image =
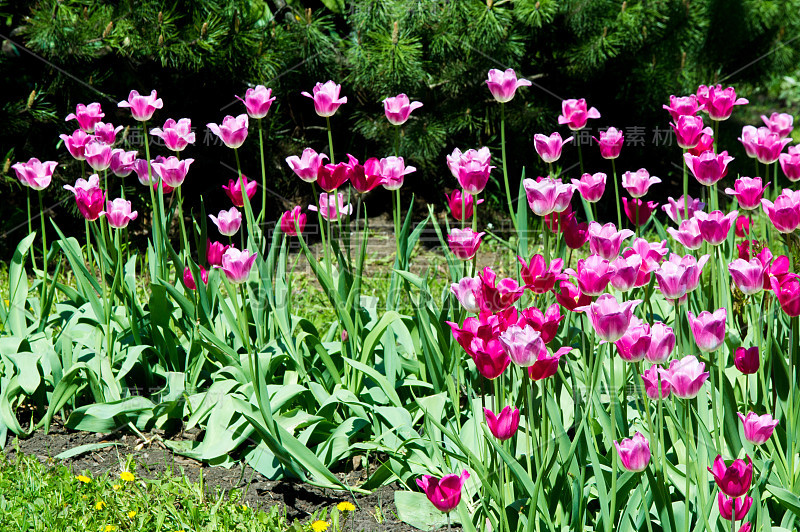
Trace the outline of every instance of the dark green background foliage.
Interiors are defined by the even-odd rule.
[[[115,107],[132,88],[144,93],[156,88],[166,104],[151,127],[160,126],[167,117],[190,117],[198,130],[197,145],[185,154],[196,159],[184,191],[196,209],[200,193],[206,192],[209,211],[222,206],[217,187],[233,175],[230,149],[206,145],[205,124],[244,110],[233,96],[258,83],[271,87],[278,99],[267,121],[269,174],[273,192],[268,202],[276,215],[310,190],[290,175],[283,158],[308,146],[327,151],[323,120],[314,114],[311,102],[299,94],[318,81],[337,80],[349,101],[332,120],[338,159],[348,152],[360,158],[393,154],[394,131],[383,117],[381,99],[402,92],[425,104],[402,129],[401,152],[418,170],[405,187],[431,202],[441,202],[441,191],[454,185],[443,161],[451,149],[488,146],[499,149],[499,106],[492,100],[484,81],[489,68],[511,68],[535,82],[508,105],[510,170],[515,181],[524,164],[533,173],[543,170],[532,148],[532,134],[554,132],[561,99],[584,97],[604,115],[589,127],[642,127],[642,146],[624,150],[620,171],[644,166],[663,178],[681,172],[668,162],[678,160],[678,148],[656,146],[654,128],[667,129],[667,114],[660,108],[670,94],[692,93],[699,84],[721,83],[734,85],[739,93],[757,102],[773,94],[788,100],[798,89],[780,81],[796,69],[800,47],[800,0],[613,1],[607,0],[494,0],[235,1],[118,1],[45,0],[37,2],[0,2],[2,97],[0,103],[0,154],[7,156],[2,194],[0,233],[24,220],[24,198],[7,164],[34,156],[61,161],[55,186],[48,191],[49,203],[67,196],[60,186],[77,178],[80,169],[58,142],[58,133],[70,133],[75,126],[62,121],[77,103],[102,102],[108,122],[135,126],[128,114]],[[257,134],[242,148],[245,173],[259,175]],[[723,146],[732,148],[742,125],[732,121],[722,126]],[[591,148],[584,146],[588,171],[610,170]],[[0,255],[6,256],[21,236],[16,233],[0,240]],[[499,205],[497,183],[490,187],[490,205]],[[742,111],[739,121],[757,121],[756,111]],[[370,206],[374,213],[386,202],[380,192]],[[575,148],[569,149],[564,166],[575,163]],[[132,192],[139,188],[134,176],[128,180]]]

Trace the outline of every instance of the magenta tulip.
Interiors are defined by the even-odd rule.
[[[791,146],[787,149],[787,153],[781,153],[779,156],[779,163],[784,174],[790,181],[797,182],[800,178],[800,145],[794,145],[796,146]]]
[[[734,460],[730,466],[726,466],[725,462],[719,454],[714,461],[713,466],[707,469],[711,472],[718,486],[722,492],[731,497],[741,497],[745,495],[749,489],[751,484],[753,464],[748,455],[746,458],[748,463],[741,459]]]
[[[651,454],[649,442],[642,434],[637,431],[634,435],[632,439],[624,439],[620,442],[614,441],[622,466],[627,470],[633,472],[640,472],[645,470],[651,458]]]
[[[133,171],[137,153],[136,151],[126,151],[122,149],[114,149],[112,151],[109,169],[118,177],[127,177]]]
[[[236,234],[240,229],[242,221],[242,216],[240,211],[235,207],[231,207],[228,211],[222,210],[215,217],[212,213],[209,217],[217,227],[221,235],[230,237]]]
[[[481,281],[481,299],[484,309],[492,313],[504,310],[510,307],[521,297],[524,292],[524,287],[520,287],[514,279],[508,278],[497,281],[495,272],[489,267],[485,267],[478,275]]]
[[[77,129],[70,136],[63,134],[59,135],[67,149],[74,159],[82,161],[85,160],[85,145],[94,138],[81,129]]]
[[[649,220],[654,211],[656,210],[659,204],[657,202],[651,201],[645,202],[638,198],[630,199],[623,197],[623,209],[627,217],[634,225],[639,226],[645,225]]]
[[[591,222],[588,227],[590,251],[594,254],[596,254],[607,260],[611,260],[618,256],[623,241],[634,235],[633,231],[626,229],[618,231],[615,225],[609,222],[602,226],[597,222]]]
[[[184,159],[179,159],[173,155],[166,158],[158,156],[155,162],[151,162],[152,170],[161,180],[166,185],[173,188],[181,186],[185,179],[190,166],[195,160],[190,158]]]
[[[245,140],[248,134],[248,114],[241,114],[235,117],[229,115],[225,116],[221,124],[209,123],[207,125],[208,129],[218,137],[227,147],[235,149],[241,147]]]
[[[238,96],[235,97],[244,103],[246,107],[247,113],[251,118],[258,119],[264,118],[267,114],[273,102],[276,98],[272,96],[272,90],[262,85],[258,85],[254,88],[247,88],[244,100]]]
[[[243,174],[241,174],[240,178],[235,180],[230,179],[227,186],[223,185],[222,187],[226,194],[231,200],[234,206],[239,207],[244,207],[244,199],[242,191],[243,185],[249,201],[254,197],[258,185],[256,181],[249,181],[247,177]]]
[[[677,122],[680,116],[688,116],[695,115],[704,108],[698,101],[696,95],[693,94],[688,96],[678,97],[671,95],[670,98],[670,106],[662,105],[662,108],[668,111],[672,119]]]
[[[727,312],[727,308],[720,308],[713,313],[706,311],[701,312],[697,317],[690,311],[686,311],[692,332],[698,347],[703,353],[712,352],[721,347],[724,341]]]
[[[768,117],[761,115],[763,121],[770,131],[777,134],[782,138],[788,137],[793,129],[793,116],[785,113],[781,113],[774,112]]]
[[[785,146],[791,142],[791,138],[782,138],[779,134],[771,132],[767,127],[759,127],[753,135],[752,130],[748,130],[748,136],[746,140],[744,129],[742,140],[747,152],[755,152],[755,157],[761,164],[771,164],[777,161],[781,152]]]
[[[704,106],[704,110],[708,113],[710,118],[717,121],[727,120],[731,116],[734,105],[744,105],[750,102],[744,98],[737,98],[734,88],[730,87],[724,89],[719,85],[707,87],[702,84],[698,89],[697,93],[698,101]]]
[[[447,513],[455,509],[461,501],[461,491],[465,482],[470,476],[467,470],[463,470],[461,475],[450,474],[438,479],[429,475],[425,475],[416,481],[418,485],[424,492],[433,505],[440,511]]]
[[[670,197],[668,199],[668,204],[662,205],[662,210],[667,213],[667,214],[673,222],[678,223],[684,220],[691,219],[696,211],[701,210],[706,206],[698,199],[693,199],[690,195],[685,202],[683,194],[677,201]],[[688,213],[686,208],[685,208],[688,203]]]
[[[542,312],[538,307],[532,307],[522,310],[519,325],[525,324],[530,325],[533,329],[541,334],[542,341],[548,345],[556,336],[560,322],[566,317],[562,315],[558,304],[552,304],[547,308],[546,312]]]
[[[776,229],[782,233],[793,233],[800,225],[800,201],[797,201],[792,191],[785,189],[776,199],[774,203],[765,198],[761,200],[763,210],[764,210]]]
[[[688,285],[693,272],[678,262],[666,261],[654,272],[658,282],[658,286],[665,298],[674,300],[682,298],[687,292]]]
[[[701,141],[704,134],[709,136],[713,134],[712,128],[704,126],[702,117],[690,115],[684,115],[675,119],[675,123],[670,124],[676,136],[676,141],[679,147],[686,149],[691,149],[696,147]]]
[[[416,171],[415,166],[406,166],[402,157],[391,156],[386,158],[380,159],[380,166],[381,170],[380,174],[383,179],[382,185],[387,190],[396,190],[403,186],[405,175]]]
[[[670,390],[676,397],[684,399],[691,399],[697,396],[702,386],[709,377],[709,373],[705,371],[705,364],[698,361],[695,356],[690,355],[678,360],[672,360],[668,369],[661,370],[662,376],[669,384]]]
[[[282,214],[280,220],[280,227],[282,232],[287,235],[294,236],[298,236],[303,233],[307,218],[306,214],[301,212],[301,206],[295,206],[294,208]]]
[[[479,150],[470,149],[463,153],[457,147],[447,158],[448,167],[453,175],[458,181],[462,189],[469,194],[476,195],[483,191],[487,184],[491,171],[494,167],[490,165],[490,153],[488,147],[483,147]]]
[[[186,266],[183,272],[183,279],[185,286],[191,290],[196,290],[197,286],[190,267]],[[206,284],[208,283],[208,273],[206,269],[202,266],[199,266],[200,276],[203,283]]]
[[[759,293],[764,287],[764,276],[766,268],[758,258],[753,258],[748,261],[741,259],[737,259],[731,262],[728,266],[729,271],[737,288],[744,294],[749,296]]]
[[[769,187],[770,181],[764,186],[761,177],[752,178],[748,177],[741,177],[735,181],[733,189],[729,188],[725,188],[725,193],[734,196],[738,201],[739,207],[746,210],[752,210],[757,208],[761,205],[761,201],[764,192]]]
[[[543,294],[553,289],[555,285],[556,281],[568,279],[567,275],[561,273],[563,266],[563,259],[555,258],[548,264],[545,260],[542,255],[537,254],[531,257],[528,263],[521,257],[517,257],[521,265],[520,274],[526,288],[537,294]]]
[[[94,171],[99,172],[109,169],[112,153],[112,147],[97,140],[91,140],[84,146],[84,156],[87,163]]]
[[[728,520],[739,521],[744,519],[752,506],[753,500],[751,496],[729,498],[722,492],[718,492],[718,506],[721,518]]]
[[[54,169],[59,165],[54,161],[48,161],[42,162],[36,158],[32,158],[25,162],[18,162],[10,167],[14,169],[18,179],[23,185],[38,191],[45,189],[50,185]]]
[[[531,86],[531,81],[524,79],[517,79],[516,72],[510,68],[503,71],[493,69],[489,70],[488,75],[487,85],[491,93],[495,100],[501,103],[505,103],[511,100],[514,96],[517,89],[523,86]]]
[[[497,416],[490,410],[484,407],[485,420],[488,427],[493,436],[502,441],[510,439],[516,432],[518,428],[520,419],[520,412],[518,408],[514,408],[510,406],[505,406]]]
[[[592,107],[587,109],[587,104],[584,98],[579,99],[570,99],[562,100],[562,113],[558,117],[558,123],[562,125],[567,124],[570,130],[577,131],[583,129],[586,125],[588,119],[591,118],[593,119],[600,118],[600,114],[596,108]]]
[[[94,135],[95,139],[110,146],[114,144],[116,140],[116,135],[124,128],[121,126],[114,127],[111,123],[96,122],[94,129]]]
[[[226,250],[232,246],[224,245],[219,242],[212,242],[208,238],[207,243],[206,258],[210,267],[218,266],[222,266],[222,257]]]
[[[622,292],[626,292],[635,287],[641,267],[643,259],[637,254],[633,254],[628,257],[618,257],[610,264],[614,272],[610,280],[611,285]]]
[[[138,121],[146,121],[150,120],[156,109],[161,109],[163,106],[163,101],[157,97],[156,91],[152,90],[150,96],[142,96],[136,90],[132,90],[129,94],[128,100],[119,102],[117,107],[124,108],[130,108],[133,118]]]
[[[740,347],[736,349],[734,356],[734,365],[741,373],[746,375],[756,373],[760,366],[759,348],[756,346],[748,348]]]
[[[311,94],[305,91],[301,92],[302,95],[310,98],[313,100],[316,113],[321,117],[329,117],[333,115],[342,104],[347,103],[347,97],[340,97],[341,85],[337,84],[331,80],[323,84],[318,82],[314,87]]]
[[[569,269],[564,271],[576,280],[579,288],[582,293],[590,296],[598,296],[604,292],[611,279],[614,274],[614,270],[609,261],[603,258],[599,255],[594,254],[585,259],[579,259],[575,270]]]
[[[534,146],[536,151],[545,163],[552,163],[557,161],[561,155],[563,146],[568,143],[574,141],[573,136],[563,140],[561,136],[557,131],[548,136],[541,134],[534,134]]]
[[[661,179],[655,176],[650,176],[649,172],[646,169],[642,168],[634,172],[626,171],[622,177],[622,185],[632,197],[639,198],[647,194],[649,187],[654,184],[661,183]]]
[[[478,233],[469,228],[461,229],[453,228],[448,236],[448,243],[451,250],[456,257],[461,260],[471,260],[475,255],[481,243],[482,236],[485,234],[484,232]]]
[[[383,100],[385,115],[388,121],[393,125],[399,126],[405,123],[408,119],[411,112],[423,106],[422,102],[411,102],[409,98],[406,94],[402,93],[394,97],[389,97]]]
[[[727,174],[727,166],[734,158],[729,156],[726,150],[717,155],[712,151],[707,151],[698,156],[695,156],[689,153],[684,153],[684,158],[688,167],[697,180],[702,184],[706,186],[710,186],[716,183]]]
[[[551,377],[557,373],[559,361],[562,356],[568,353],[573,349],[569,346],[566,346],[559,349],[554,353],[551,354],[546,348],[541,350],[537,359],[532,365],[527,368],[528,375],[532,380],[537,381]]]
[[[347,166],[349,167],[349,180],[353,188],[359,193],[364,194],[383,184],[384,179],[381,173],[381,163],[377,158],[373,157],[365,161],[363,165],[354,157],[350,154],[347,154],[348,158]]]
[[[749,412],[746,416],[737,412],[737,414],[743,425],[743,432],[746,440],[755,445],[759,445],[763,444],[772,436],[773,432],[779,421],[772,418],[770,414],[759,415],[753,412]]]
[[[667,232],[677,241],[683,245],[688,250],[695,250],[700,248],[704,241],[698,222],[697,218],[691,218],[680,223],[679,229],[667,228]]]
[[[131,202],[121,198],[117,198],[112,201],[108,201],[107,200],[105,210],[100,214],[105,216],[110,226],[119,229],[127,227],[130,221],[137,219],[138,211],[131,211]]]
[[[314,150],[310,148],[305,148],[301,157],[293,156],[286,157],[286,162],[301,180],[312,183],[316,181],[320,169],[323,165],[323,160],[329,157],[325,154],[319,154]]]
[[[467,312],[476,313],[480,312],[481,282],[478,277],[464,277],[457,283],[452,283],[450,287],[451,291],[461,305]]]
[[[670,393],[670,386],[668,380],[665,378],[661,378],[660,368],[655,363],[649,369],[644,371],[641,377],[643,381],[646,395],[652,400],[662,399],[668,397]],[[659,390],[659,381],[660,383],[660,393]]]
[[[593,137],[598,143],[601,156],[606,159],[614,159],[619,157],[624,140],[624,136],[621,131],[613,127],[609,127],[606,131],[600,131],[599,135],[600,139]]]
[[[620,358],[626,362],[637,362],[643,360],[650,347],[652,339],[649,325],[643,322],[635,316],[632,316],[629,326],[621,338],[614,343]]]
[[[585,310],[598,336],[604,341],[611,342],[615,342],[623,336],[629,327],[633,313],[633,308],[640,304],[641,300],[631,300],[620,303],[612,294],[603,294],[598,297],[596,301],[587,306],[582,309],[575,310]]]
[[[703,133],[700,137],[700,139],[696,146],[693,148],[688,149],[688,153],[693,155],[698,156],[706,151],[713,150],[714,144],[714,139],[711,133]]]
[[[580,180],[572,179],[572,183],[586,201],[590,203],[595,203],[600,200],[604,193],[606,184],[607,176],[605,173],[600,172],[593,174],[585,173],[581,176]]]
[[[577,222],[575,214],[573,213],[566,217],[563,226],[563,231],[564,241],[570,249],[578,249],[584,246],[589,238],[588,229],[589,224],[585,222]]]
[[[517,325],[511,325],[499,337],[506,353],[514,364],[521,367],[527,367],[532,365],[537,359],[541,350],[545,348],[545,343],[541,337],[541,333],[535,330],[529,325],[525,323],[524,327]]]
[[[559,304],[566,309],[572,312],[583,312],[583,309],[592,302],[592,296],[585,294],[576,286],[574,284],[567,281],[561,281],[559,284],[559,292],[556,293],[556,299]]]
[[[81,104],[77,104],[75,113],[71,113],[65,117],[65,121],[76,120],[80,128],[87,133],[93,133],[96,125],[105,116],[101,108],[101,103],[94,102],[87,105]]]
[[[445,195],[452,216],[457,220],[462,221],[471,218],[473,214],[473,206],[476,201],[471,194],[464,193],[460,190],[456,189],[449,196]],[[477,200],[477,204],[484,203],[483,199]]]
[[[657,322],[650,326],[650,332],[651,340],[650,345],[645,357],[649,362],[658,363],[662,363],[666,361],[674,350],[676,343],[676,337],[673,329],[661,322]]]
[[[244,283],[248,278],[257,255],[255,253],[251,254],[247,249],[240,251],[230,246],[223,254],[221,258],[221,267],[228,280],[236,284]]]
[[[788,316],[793,317],[800,316],[800,297],[797,296],[800,294],[800,279],[792,275],[786,275],[780,281],[775,277],[770,278],[772,290],[775,294],[782,309]]]
[[[353,213],[353,209],[352,204],[346,203],[347,199],[343,192],[339,192],[334,198],[334,194],[321,193],[319,197],[319,206],[311,205],[307,209],[314,211],[319,211],[323,219],[329,221],[337,221],[342,216],[347,216]]]
[[[567,209],[571,201],[574,190],[573,185],[562,183],[560,178],[556,179],[548,177],[543,178],[541,176],[538,180],[528,179],[523,179],[523,185],[530,208],[537,216],[544,216],[556,212],[561,212]]]
[[[163,128],[155,128],[150,131],[151,134],[162,139],[166,147],[173,151],[179,152],[183,150],[190,144],[194,144],[196,140],[196,135],[191,126],[191,119],[187,118],[183,118],[176,122],[174,119],[170,118],[165,121]]]
[[[99,218],[105,207],[105,193],[100,189],[99,182],[99,176],[96,174],[92,174],[88,181],[82,178],[78,179],[74,186],[65,185],[64,188],[71,191],[74,195],[79,210],[86,220],[93,221]]]
[[[718,245],[726,240],[733,224],[738,215],[738,211],[732,211],[726,215],[719,211],[714,211],[708,214],[702,211],[698,211],[693,215],[697,221],[700,232],[706,242],[712,245]]]

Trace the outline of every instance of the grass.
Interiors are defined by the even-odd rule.
[[[12,460],[0,453],[0,520],[4,532],[52,531],[73,532],[173,531],[194,532],[270,532],[326,530],[333,532],[346,529],[348,511],[340,512],[335,506],[330,513],[325,509],[303,522],[289,522],[281,505],[275,505],[265,510],[252,508],[241,502],[243,495],[240,490],[220,491],[210,497],[201,482],[191,482],[185,476],[166,471],[151,479],[139,478],[127,471],[135,471],[135,465],[130,458],[117,470],[94,477],[88,472],[76,472],[67,466],[51,460],[44,464],[35,457],[17,452]]]

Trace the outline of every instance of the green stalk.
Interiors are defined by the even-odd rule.
[[[612,434],[611,437],[612,441],[617,439],[617,429],[616,410],[617,390],[615,386],[615,365],[610,342],[608,346],[610,365],[610,410]],[[615,523],[616,505],[616,493],[618,470],[618,460],[617,453],[612,452],[612,478],[611,497],[610,520],[607,527],[608,532],[611,532]]]
[[[156,277],[161,277],[161,266],[163,258],[162,239],[162,228],[157,207],[153,186],[152,175],[153,175],[149,150],[148,130],[146,120],[143,124],[143,128],[145,151],[147,163],[148,185],[150,195],[153,214],[152,215],[152,227],[154,242],[157,258],[155,269]]]
[[[32,234],[32,222],[31,209],[30,188],[26,187],[27,210],[28,230],[28,234]],[[34,270],[36,269],[35,260],[35,254],[34,249],[32,246],[30,249],[31,265]]]
[[[47,256],[48,254],[44,210],[43,204],[42,191],[38,191],[38,195],[40,210],[40,216],[42,236],[43,271],[43,276],[42,295],[46,294],[47,273],[48,271]],[[44,301],[41,302],[44,306]]]
[[[258,119],[259,129],[259,138],[260,156],[262,180],[262,198],[261,211],[258,218],[261,222],[265,221],[266,203],[266,193],[267,186],[263,140],[263,124],[262,126],[263,119]]]
[[[188,242],[183,212],[183,208],[182,187],[178,185],[177,189],[178,201],[178,213],[180,221],[181,234],[182,238],[182,259],[188,257],[189,253]]]
[[[646,497],[644,488],[645,476],[640,474],[641,481],[639,485],[640,496],[642,501],[642,504],[646,519],[646,524],[648,532],[652,532],[652,527],[650,515],[649,508],[646,502]]]
[[[683,155],[681,158],[682,162],[683,174],[683,198],[685,220],[689,218],[688,213],[688,166]],[[678,208],[677,216],[679,221],[683,221],[684,217],[680,213],[680,209]],[[683,149],[684,156],[687,153],[687,150]]]
[[[241,190],[244,210],[247,223],[247,234],[249,239],[256,243],[253,231],[254,229],[254,221],[252,209],[245,185],[244,178],[241,169],[240,160],[238,154],[238,149],[234,148],[234,152],[237,166],[238,178]],[[242,245],[243,249],[245,246],[243,243]]]
[[[516,217],[514,211],[508,176],[506,152],[505,131],[505,104],[501,102],[500,104],[501,110],[501,147],[502,165],[506,197],[509,209],[509,213],[515,232],[518,231]]]
[[[689,450],[690,446],[690,439],[687,431],[687,434],[685,452],[685,492],[684,523],[684,531],[689,532],[690,524],[689,502],[690,496],[690,487],[689,470],[690,454]],[[690,419],[689,410],[690,408],[689,399],[685,399],[684,420],[684,427],[689,427]]]
[[[330,121],[330,117],[326,117],[327,131],[329,144],[329,148],[330,164],[335,164],[333,147],[332,134]]]
[[[612,169],[614,182],[615,192],[615,197],[617,213],[617,218],[618,222],[617,226],[617,230],[621,230],[622,226],[621,210],[620,203],[619,185],[617,177],[616,169],[615,164],[615,159],[611,159]]]

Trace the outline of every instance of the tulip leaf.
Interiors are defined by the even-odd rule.
[[[394,502],[397,509],[398,518],[402,521],[412,526],[421,530],[434,530],[447,526],[447,514],[436,509],[424,493],[407,491],[396,491],[394,494]],[[455,512],[450,512],[450,519],[452,524],[461,524],[460,515]],[[463,501],[458,505],[464,505]]]

